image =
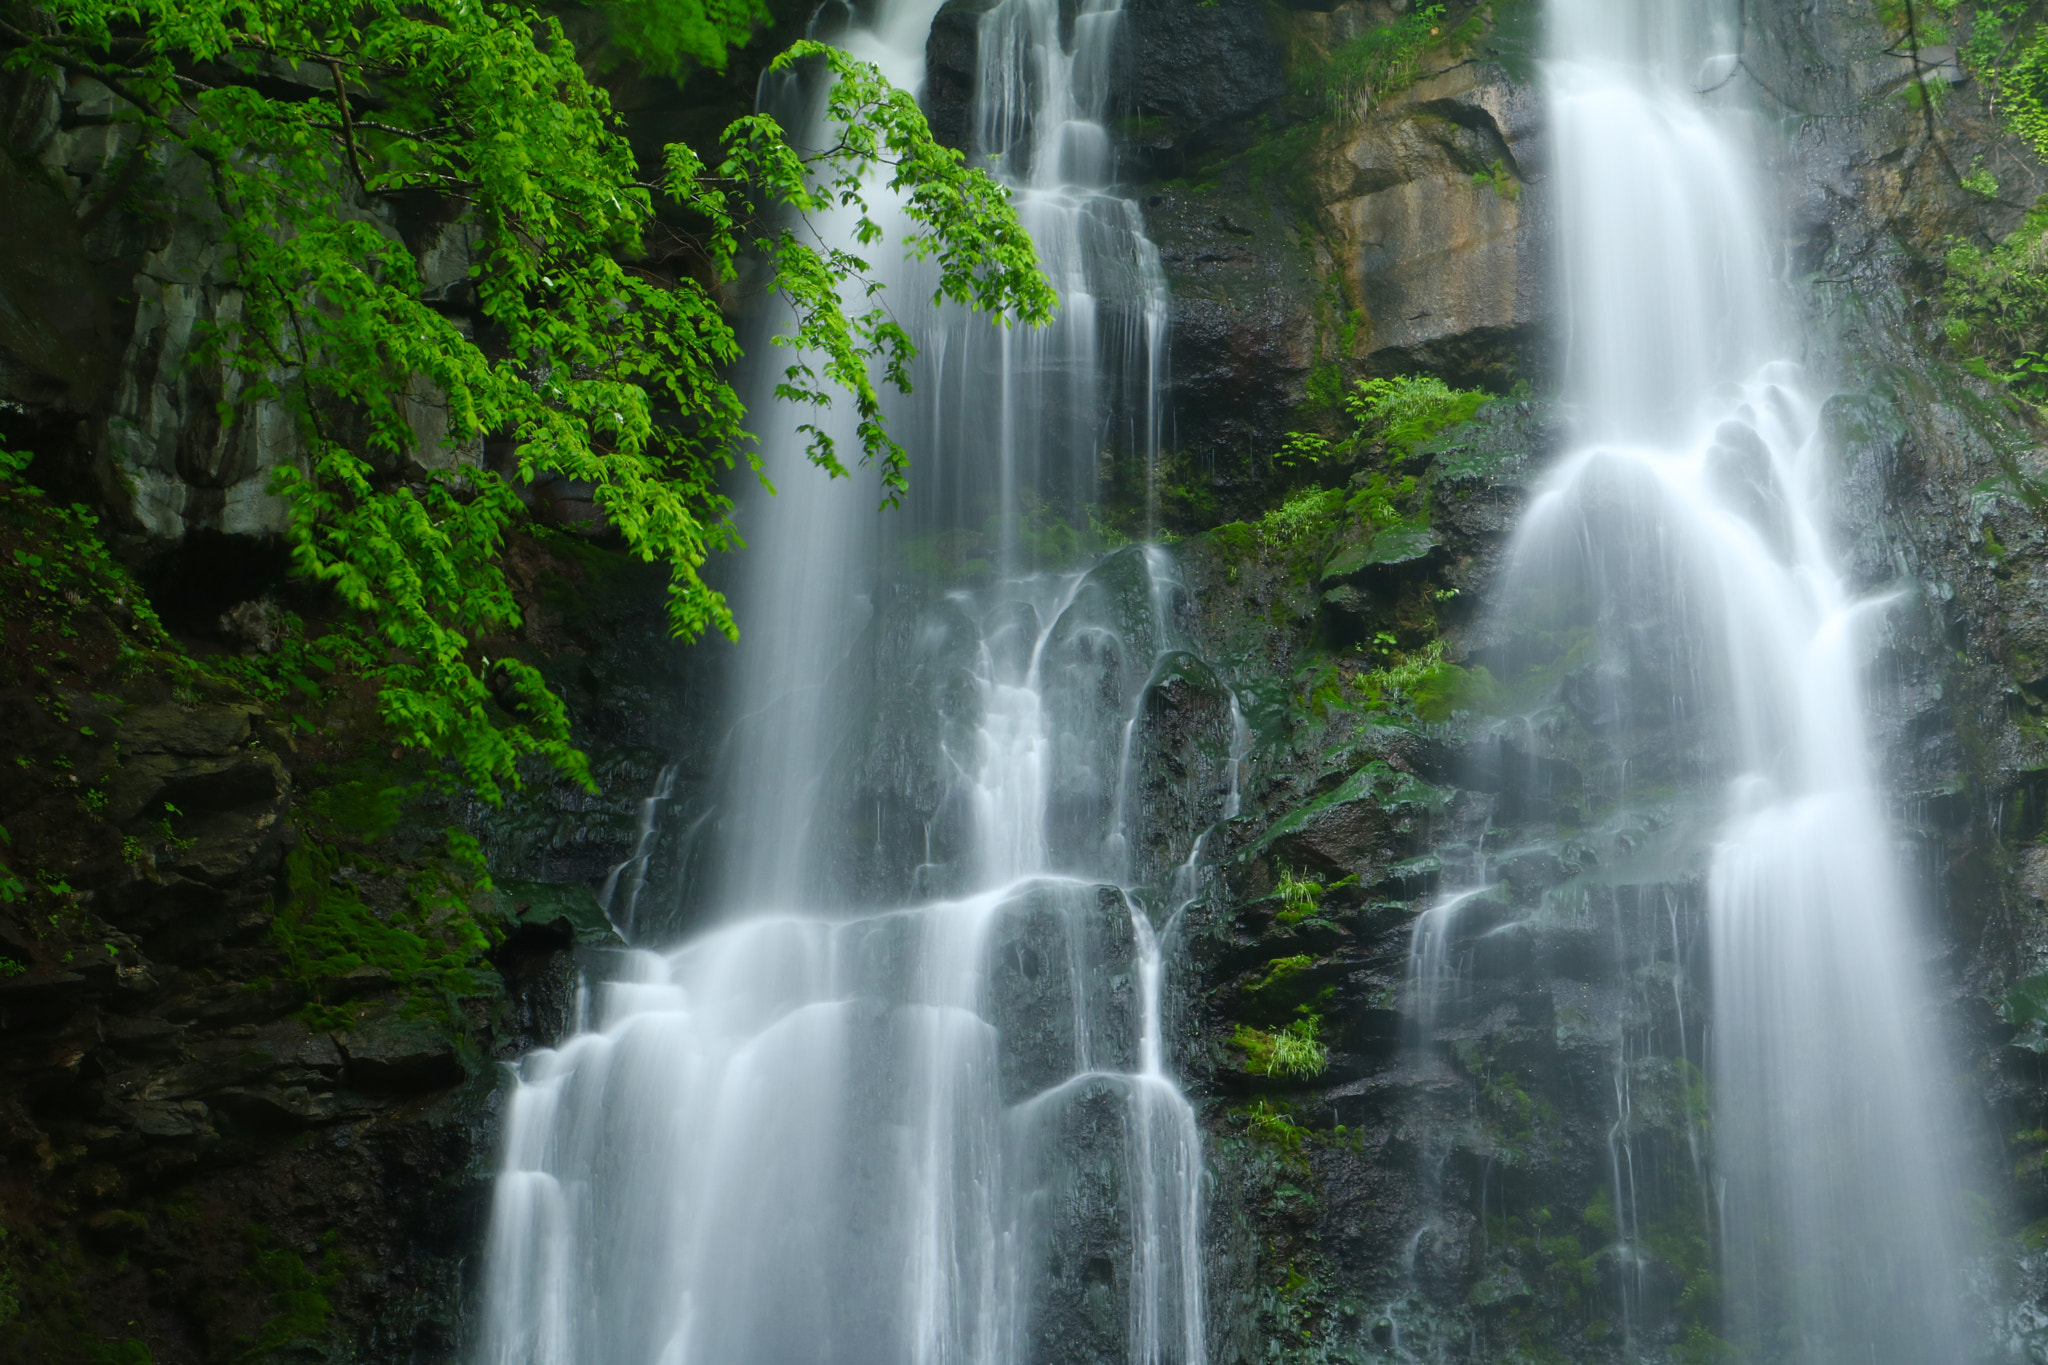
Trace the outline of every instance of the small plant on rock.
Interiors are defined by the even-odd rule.
[[[1254,1138],[1291,1153],[1301,1152],[1308,1131],[1293,1122],[1288,1114],[1262,1098],[1244,1111],[1250,1133]]]
[[[1259,1075],[1309,1079],[1321,1074],[1328,1068],[1328,1048],[1319,1039],[1321,1016],[1310,1014],[1278,1030],[1268,1031],[1240,1024],[1233,1037],[1233,1044],[1246,1054],[1246,1071]]]
[[[1275,891],[1282,903],[1282,908],[1276,917],[1281,924],[1291,926],[1315,913],[1325,890],[1322,884],[1296,875],[1292,869],[1283,869]]]

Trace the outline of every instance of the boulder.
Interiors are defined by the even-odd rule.
[[[452,1039],[440,1025],[425,1019],[405,1019],[387,1016],[360,1024],[354,1029],[336,1036],[335,1040],[345,1059],[345,1076],[350,1085],[371,1092],[417,1093],[446,1088],[461,1082],[466,1072]]]

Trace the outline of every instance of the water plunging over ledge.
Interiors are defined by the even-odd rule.
[[[666,951],[636,950],[596,993],[589,1029],[524,1060],[509,1106],[487,1258],[480,1359],[493,1365],[732,1365],[738,1361],[889,1365],[1111,1358],[1147,1365],[1200,1365],[1205,1358],[1200,1236],[1202,1161],[1193,1111],[1174,1082],[1161,1016],[1166,959],[1201,831],[1152,829],[1125,801],[1147,689],[1183,669],[1183,594],[1163,553],[1132,546],[1083,571],[1033,572],[1033,535],[1084,510],[1104,447],[1147,462],[1159,443],[1166,290],[1135,205],[1117,196],[1102,117],[1118,7],[1088,0],[1063,44],[1058,0],[1003,0],[981,17],[978,146],[1016,196],[1063,306],[1052,328],[1022,333],[919,303],[933,292],[920,262],[881,261],[891,304],[920,342],[915,395],[894,406],[893,429],[913,455],[914,498],[902,513],[878,518],[872,474],[832,485],[805,463],[795,417],[776,413],[765,372],[753,403],[775,497],[750,504],[730,734],[699,902],[719,926]],[[907,88],[918,86],[935,0],[888,0],[837,40]],[[978,587],[945,591],[896,572],[936,541],[982,563]],[[607,894],[617,923],[651,927],[644,846]],[[1199,825],[1226,813],[1234,767],[1227,752],[1213,770]],[[818,92],[797,86],[767,93],[788,126],[802,128]]]
[[[1577,446],[1550,471],[1519,528],[1496,617],[1496,662],[1520,678],[1569,676],[1545,701],[1579,735],[1598,814],[1578,837],[1598,845],[1601,870],[1546,898],[1523,923],[1560,922],[1609,904],[1621,988],[1665,979],[1676,1030],[1648,1054],[1649,1025],[1616,1041],[1607,1221],[1614,1244],[1599,1254],[1620,1301],[1623,1358],[1661,1358],[1662,1343],[1634,1338],[1640,1303],[1656,1291],[1644,1229],[1653,1217],[1702,1228],[1713,1247],[1720,1309],[1696,1310],[1694,1331],[1722,1335],[1746,1360],[1917,1363],[1958,1358],[1956,1142],[1945,1119],[1914,930],[1864,727],[1861,679],[1886,602],[1851,596],[1830,540],[1828,457],[1817,394],[1779,309],[1780,274],[1757,132],[1725,54],[1738,49],[1738,7],[1681,0],[1551,0],[1545,81],[1552,117],[1551,192],[1561,250],[1565,393]],[[1408,988],[1427,1056],[1442,1020],[1464,1021],[1465,963],[1492,935],[1517,930],[1484,856],[1415,926]],[[1685,1107],[1689,1151],[1660,1153],[1698,1192],[1696,1215],[1672,1189],[1655,1190],[1634,1139],[1633,1087],[1648,1061],[1664,1068]],[[1708,1020],[1686,1018],[1688,978],[1709,981]]]

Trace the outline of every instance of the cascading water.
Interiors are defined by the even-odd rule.
[[[1758,140],[1727,54],[1738,49],[1737,8],[1682,0],[1552,0],[1546,72],[1554,135],[1551,182],[1562,261],[1566,396],[1578,443],[1536,496],[1516,540],[1500,658],[1519,678],[1550,677],[1556,728],[1586,737],[1576,755],[1598,800],[1581,838],[1587,860],[1613,862],[1546,901],[1532,920],[1579,915],[1595,894],[1616,908],[1614,957],[1630,990],[1664,979],[1677,1037],[1622,1036],[1616,1049],[1608,1260],[1631,1356],[1660,1349],[1629,1335],[1655,1280],[1638,1213],[1650,1164],[1634,1145],[1634,1080],[1654,1061],[1687,1102],[1702,1072],[1712,1124],[1686,1121],[1722,1296],[1715,1331],[1751,1360],[1918,1363],[1960,1358],[1952,1161],[1910,917],[1863,726],[1860,677],[1886,604],[1849,593],[1828,540],[1828,458],[1821,407],[1779,315],[1771,212],[1758,184]],[[1412,974],[1427,1020],[1446,1005],[1446,936],[1473,897],[1423,916]],[[1688,977],[1703,970],[1712,982],[1709,1027],[1686,1020]],[[1704,921],[1703,955],[1682,920]]]
[[[1134,205],[1115,196],[1102,116],[1117,9],[1090,0],[1063,46],[1057,0],[1001,0],[980,19],[979,145],[1016,200],[1063,302],[1058,323],[1027,334],[917,303],[933,291],[919,262],[879,262],[891,302],[921,344],[915,392],[891,414],[918,484],[905,511],[879,518],[871,473],[834,486],[808,468],[794,426],[761,431],[764,460],[781,496],[751,505],[732,720],[699,909],[727,923],[668,952],[635,951],[598,991],[590,1029],[525,1060],[510,1105],[486,1266],[480,1359],[493,1365],[712,1365],[814,1361],[845,1365],[1094,1359],[1197,1365],[1204,1359],[1200,1151],[1193,1112],[1173,1081],[1161,1021],[1166,946],[1198,836],[1234,799],[1229,732],[1183,827],[1159,829],[1126,809],[1149,696],[1197,668],[1179,648],[1184,597],[1161,553],[1132,546],[1081,572],[1032,572],[1036,546],[1086,509],[1102,452],[1147,462],[1158,440],[1165,293]],[[919,85],[933,0],[886,0],[836,39],[907,88]],[[625,874],[646,926],[645,847]],[[812,91],[789,89],[775,103],[794,128]],[[755,412],[773,416],[764,375]]]

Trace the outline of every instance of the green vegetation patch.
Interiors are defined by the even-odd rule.
[[[1444,722],[1457,710],[1492,711],[1500,707],[1500,691],[1490,672],[1482,665],[1468,669],[1444,659],[1442,639],[1437,639],[1393,665],[1359,675],[1353,685],[1369,709],[1382,709],[1397,699],[1405,702],[1418,719],[1428,722]]]
[[[2038,156],[2048,157],[2048,26],[2039,0],[1991,0],[1987,3],[1960,3],[1956,0],[1926,0],[1910,6],[1905,0],[1880,0],[1881,11],[1889,26],[1914,48],[1943,45],[1952,41],[1959,22],[1967,23],[1969,33],[1957,52],[1961,63],[1987,87],[1992,105],[2010,131],[2029,142]],[[1941,81],[1936,78],[1914,83],[1930,94]]]
[[[1447,429],[1471,420],[1496,395],[1480,389],[1456,389],[1437,376],[1422,375],[1360,380],[1342,402],[1353,430],[1336,442],[1309,432],[1291,432],[1275,461],[1285,466],[1349,464],[1368,452],[1379,451],[1398,463],[1409,458],[1424,444]]]
[[[238,1365],[255,1365],[282,1350],[318,1337],[327,1327],[331,1311],[327,1295],[342,1279],[338,1267],[316,1272],[308,1267],[297,1252],[276,1244],[268,1229],[256,1224],[249,1232],[249,1279],[269,1294],[274,1312],[252,1340],[241,1341],[231,1359]],[[324,1247],[332,1247],[339,1234],[330,1232],[322,1239]]]
[[[1953,242],[1946,258],[1947,275],[1943,287],[1947,316],[1944,326],[1951,341],[1969,357],[1973,371],[2000,382],[2020,398],[2038,406],[2048,403],[2048,358],[2041,346],[2048,333],[2048,198],[2030,212],[2021,225],[1992,248]]]
[[[475,840],[458,829],[446,834],[447,856],[411,873],[363,854],[305,837],[286,860],[286,888],[272,924],[272,939],[285,955],[290,974],[306,987],[313,1000],[305,1010],[307,1024],[317,1028],[347,1027],[355,1017],[347,1002],[355,992],[342,980],[365,969],[384,974],[405,996],[404,1014],[452,1017],[460,999],[478,994],[485,986],[478,969],[493,941],[470,909],[469,898],[475,889],[491,890]],[[402,898],[375,894],[401,887]]]
[[[1272,895],[1282,903],[1275,921],[1285,927],[1293,928],[1319,915],[1323,897],[1329,892],[1357,882],[1356,875],[1348,875],[1326,885],[1283,867]]]
[[[1366,112],[1410,87],[1427,73],[1432,55],[1447,66],[1468,51],[1484,30],[1484,15],[1476,8],[1456,24],[1448,22],[1443,4],[1419,8],[1389,24],[1372,27],[1334,48],[1323,59],[1303,64],[1293,75],[1294,92],[1336,119],[1361,120]]]
[[[1246,1071],[1257,1075],[1310,1080],[1328,1069],[1328,1048],[1319,1039],[1321,1020],[1319,1015],[1310,1014],[1276,1030],[1263,1030],[1247,1025],[1238,1025],[1231,1042],[1246,1055]]]

